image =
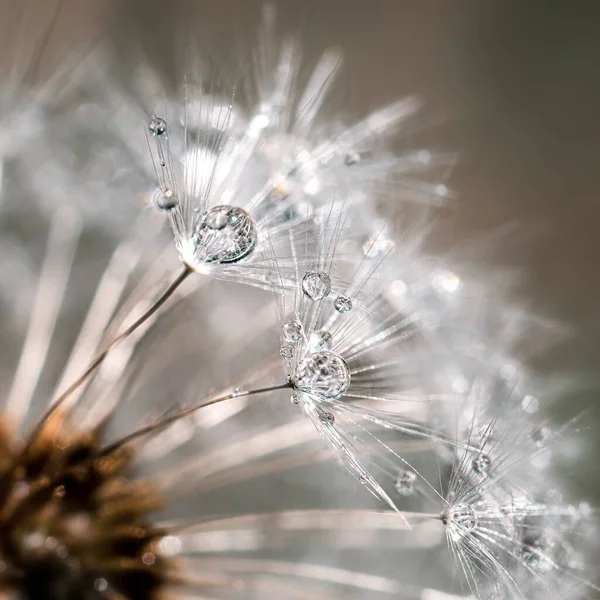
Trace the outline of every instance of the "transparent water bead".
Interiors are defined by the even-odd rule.
[[[455,537],[460,538],[464,537],[474,530],[477,527],[478,521],[476,513],[473,507],[467,504],[458,504],[451,507],[443,519],[444,524],[448,526],[451,534]]]
[[[339,295],[334,302],[334,307],[339,313],[343,314],[349,312],[352,308],[353,304],[351,299],[347,296]]]
[[[281,346],[280,351],[280,355],[285,359],[290,359],[293,357],[294,351],[294,346],[291,344],[285,344]]]
[[[416,473],[410,470],[405,470],[399,473],[394,483],[394,487],[398,493],[403,496],[410,496],[414,494],[414,487],[416,479]]]
[[[171,210],[178,205],[178,199],[175,193],[171,190],[158,190],[154,196],[154,202],[157,207],[162,210],[167,211]]]
[[[296,369],[294,380],[294,386],[301,391],[312,394],[331,400],[337,399],[348,390],[351,378],[348,366],[344,359],[335,353],[326,351],[324,352],[317,352],[303,359]]]
[[[299,341],[302,337],[302,326],[300,322],[296,320],[285,322],[282,328],[283,337],[286,341],[290,343],[295,343]]]
[[[491,459],[486,454],[481,454],[475,458],[472,463],[473,470],[480,475],[484,475],[488,473],[490,469],[491,465]]]
[[[195,232],[195,244],[201,255],[201,260],[205,262],[228,263],[235,263],[248,256],[255,248],[257,241],[257,231],[253,220],[247,212],[240,208],[226,205],[220,205],[206,211],[201,217]]]
[[[156,136],[160,136],[167,132],[167,123],[163,118],[159,117],[154,117],[150,122],[149,129],[152,134]]]
[[[306,296],[315,301],[323,300],[331,291],[331,279],[327,273],[319,271],[308,271],[304,276],[302,282],[302,290]]]
[[[333,425],[335,421],[335,418],[333,414],[329,412],[321,412],[319,416],[319,420],[324,424],[329,425]]]

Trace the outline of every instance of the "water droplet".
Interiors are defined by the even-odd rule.
[[[300,401],[298,394],[294,393],[291,397],[290,399],[292,403],[293,404],[298,405]]]
[[[158,190],[154,195],[154,202],[157,207],[162,210],[168,211],[174,209],[178,204],[178,199],[175,193],[171,190]]]
[[[484,475],[488,473],[491,466],[491,459],[486,454],[481,454],[475,458],[472,463],[472,467],[475,472],[481,475]]]
[[[253,220],[248,213],[241,208],[223,205],[214,207],[203,214],[196,229],[195,240],[197,251],[200,255],[199,259],[203,262],[230,263],[238,262],[249,255],[255,248],[257,241],[257,231]]]
[[[355,151],[350,151],[345,155],[344,160],[345,165],[350,166],[356,165],[360,162],[361,158],[359,153]]]
[[[449,531],[455,536],[460,538],[465,536],[474,530],[478,523],[477,515],[473,507],[467,504],[458,504],[451,507],[442,521],[449,527]]]
[[[312,333],[309,340],[309,347],[312,352],[316,352],[331,349],[332,335],[328,331],[324,330],[320,330]]]
[[[232,395],[235,396],[237,396],[241,393],[241,389],[239,387],[235,387],[232,391]]]
[[[167,128],[167,123],[163,118],[159,117],[154,117],[150,122],[149,129],[152,134],[156,136],[161,136],[166,132]]]
[[[280,351],[280,355],[285,359],[290,359],[293,357],[294,351],[294,346],[291,344],[285,344],[281,346]]]
[[[416,478],[416,474],[410,470],[405,470],[399,473],[394,483],[394,487],[399,494],[403,496],[410,496],[414,494],[414,486]]]
[[[298,342],[302,337],[302,326],[300,322],[296,320],[285,322],[282,328],[283,337],[286,341],[292,343]]]
[[[339,295],[334,302],[334,308],[340,313],[345,313],[349,312],[352,308],[353,304],[351,299],[347,296]]]
[[[332,352],[316,352],[302,361],[298,366],[294,379],[294,385],[299,390],[329,399],[337,399],[347,391],[351,380],[350,371],[347,364],[342,357]]]
[[[304,276],[302,282],[302,290],[306,296],[315,301],[321,300],[329,294],[331,290],[331,281],[329,276],[327,273],[319,271],[308,271]]]
[[[319,415],[319,420],[324,424],[333,426],[335,421],[335,418],[333,414],[328,412],[321,412]]]
[[[154,564],[156,559],[155,555],[151,552],[145,552],[142,557],[142,561],[145,565],[150,566]]]

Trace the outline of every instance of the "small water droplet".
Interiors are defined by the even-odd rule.
[[[294,346],[291,344],[285,344],[281,346],[280,351],[280,355],[285,359],[290,359],[293,357],[294,351]]]
[[[355,151],[350,151],[345,155],[344,160],[345,165],[350,166],[356,165],[360,162],[361,158],[359,153]]]
[[[142,557],[142,561],[145,565],[150,566],[154,564],[156,559],[155,555],[151,552],[145,552]]]
[[[410,470],[405,470],[399,473],[394,483],[394,487],[398,493],[403,496],[410,496],[414,494],[414,486],[416,478],[416,474]]]
[[[451,507],[442,521],[449,527],[449,531],[456,537],[461,538],[465,536],[474,530],[478,523],[477,515],[473,507],[467,504],[458,504]]]
[[[300,401],[298,394],[294,393],[291,397],[290,399],[292,404],[298,405]]]
[[[106,579],[102,578],[96,578],[94,582],[94,586],[95,590],[99,592],[103,592],[107,590],[108,588],[108,583]]]
[[[306,358],[299,364],[294,377],[294,384],[297,389],[329,399],[336,399],[343,395],[349,388],[351,379],[349,367],[342,357],[332,352],[317,352]]]
[[[324,424],[333,426],[334,422],[335,422],[335,418],[333,414],[328,412],[321,412],[319,416],[319,420]]]
[[[298,342],[302,337],[302,326],[300,322],[296,320],[285,322],[282,328],[283,337],[287,342],[294,343]]]
[[[334,302],[334,308],[340,313],[345,313],[349,312],[352,308],[353,304],[351,299],[347,296],[339,295]]]
[[[315,301],[323,300],[331,291],[331,281],[329,276],[327,273],[319,271],[308,271],[304,276],[302,282],[302,290],[307,297]]]
[[[232,391],[232,395],[235,396],[237,396],[241,393],[241,389],[239,387],[235,387]]]
[[[171,190],[158,190],[154,195],[154,202],[157,207],[162,210],[167,211],[171,210],[178,205],[178,200],[176,194]]]
[[[156,136],[161,136],[166,132],[167,128],[167,123],[163,118],[159,117],[154,117],[150,122],[149,129],[152,134]]]
[[[475,472],[481,475],[484,475],[488,473],[491,466],[491,459],[486,454],[481,454],[475,458],[472,463],[472,467]]]

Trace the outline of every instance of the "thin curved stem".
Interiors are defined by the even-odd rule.
[[[31,440],[35,439],[37,435],[51,416],[71,394],[79,388],[98,368],[104,361],[112,348],[128,337],[159,310],[193,271],[186,265],[182,271],[168,288],[152,306],[131,325],[109,343],[107,347],[94,358],[84,372],[63,392],[58,397],[42,416],[33,431],[30,437]]]
[[[152,424],[136,430],[105,448],[99,455],[104,456],[108,455],[129,443],[147,434],[160,430],[185,417],[203,408],[223,402],[231,399],[256,395],[263,393],[291,388],[294,386],[289,382],[264,388],[259,388],[243,391],[233,391],[228,394],[218,397],[182,410],[171,416]]]

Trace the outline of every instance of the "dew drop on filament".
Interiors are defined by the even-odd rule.
[[[319,416],[319,420],[324,424],[329,425],[333,425],[335,421],[335,418],[333,414],[329,412],[321,412]]]
[[[339,313],[343,314],[349,312],[352,308],[352,301],[348,296],[339,295],[334,302],[334,307]]]
[[[477,516],[473,507],[467,504],[458,504],[451,507],[445,516],[443,521],[449,528],[450,533],[455,537],[460,538],[464,537],[474,530],[477,526],[478,522]]]
[[[416,478],[416,474],[412,471],[408,470],[405,470],[399,473],[394,483],[394,487],[398,493],[403,496],[410,496],[414,494],[414,486]]]
[[[167,123],[163,118],[159,117],[154,117],[150,122],[149,129],[152,134],[156,136],[160,136],[167,132]]]
[[[171,210],[178,205],[178,200],[176,194],[171,190],[160,190],[155,193],[154,197],[154,201],[157,207],[162,210],[167,211]]]
[[[295,320],[285,322],[282,329],[283,336],[286,341],[290,343],[295,343],[299,341],[302,337],[302,326],[300,322]]]
[[[329,276],[327,273],[319,271],[308,271],[304,276],[302,282],[302,289],[305,295],[312,300],[318,301],[328,296],[331,290],[331,281]]]
[[[473,470],[478,474],[482,475],[486,475],[488,473],[491,466],[491,459],[486,454],[481,454],[475,458],[472,463]]]
[[[331,400],[336,399],[343,395],[349,388],[351,379],[349,367],[342,357],[333,352],[316,352],[302,360],[295,371],[294,386],[301,391]]]

